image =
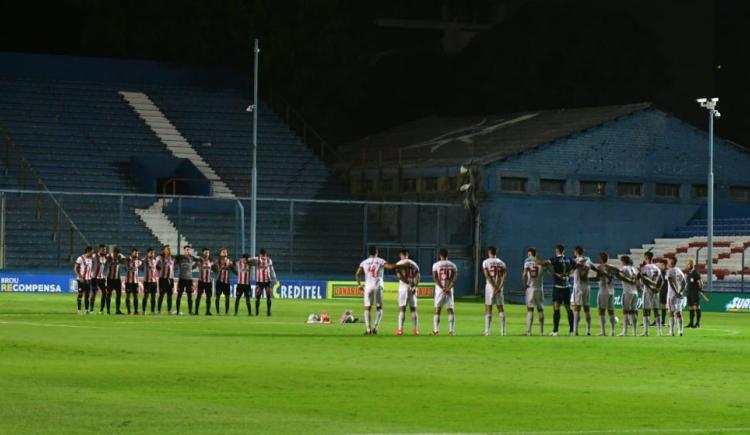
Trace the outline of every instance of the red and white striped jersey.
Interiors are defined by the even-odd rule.
[[[420,271],[418,266],[413,260],[409,259],[403,259],[398,262],[397,265],[405,265],[406,267],[397,271],[397,275],[401,281],[412,286],[416,285],[419,281]]]
[[[225,257],[220,257],[216,264],[217,274],[217,280],[222,283],[229,283],[229,276],[231,269],[232,271],[233,263],[229,258]]]
[[[251,264],[248,262],[243,262],[239,260],[235,263],[235,267],[238,277],[238,284],[250,284],[250,274]]]
[[[103,254],[97,253],[93,258],[94,270],[93,277],[97,279],[105,279],[105,268],[107,264],[109,255],[107,254]]]
[[[489,257],[483,261],[482,266],[484,273],[488,276],[493,280],[498,280],[501,275],[505,273],[506,269],[505,263],[501,260],[495,257]],[[490,284],[489,279],[487,284]]]
[[[212,269],[214,265],[214,261],[210,258],[201,257],[199,260],[199,282],[211,282],[211,275]]]
[[[159,276],[159,272],[157,268],[157,264],[158,262],[157,257],[147,257],[143,260],[142,264],[144,272],[144,282],[157,282]]]
[[[82,255],[77,258],[76,263],[78,267],[79,278],[85,280],[91,280],[93,277],[93,268],[92,270],[93,261],[91,257],[87,257],[84,255]]]
[[[120,270],[121,262],[125,257],[121,254],[116,255],[114,254],[108,254],[107,259],[108,270],[107,277],[109,279],[120,279]]]
[[[138,283],[138,271],[140,267],[142,262],[139,258],[130,256],[126,259],[125,263],[127,275],[126,278],[126,283]]]
[[[256,282],[271,282],[272,278],[276,279],[275,278],[275,273],[272,260],[268,257],[255,257],[256,277]]]
[[[433,264],[432,272],[437,274],[437,280],[436,284],[441,288],[445,288],[448,283],[453,279],[457,272],[457,268],[455,264],[450,261],[446,260],[441,260]]]
[[[172,279],[174,277],[174,273],[175,257],[171,256],[161,256],[157,257],[157,268],[160,272],[160,278]]]

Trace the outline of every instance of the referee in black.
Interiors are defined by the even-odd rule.
[[[553,304],[553,331],[551,335],[558,336],[559,325],[561,316],[560,311],[560,306],[564,304],[567,314],[570,335],[573,331],[573,314],[570,306],[571,292],[569,280],[569,275],[574,267],[574,261],[570,258],[565,256],[563,244],[555,246],[555,256],[544,263],[550,265],[554,278],[554,283],[552,296]]]
[[[688,328],[700,328],[701,315],[700,300],[702,296],[703,286],[702,278],[695,265],[693,260],[688,260],[686,272],[687,284],[687,302],[690,312],[690,320]]]

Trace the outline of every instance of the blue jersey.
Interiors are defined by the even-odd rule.
[[[571,258],[560,255],[549,259],[551,270],[555,273],[554,280],[554,286],[560,288],[566,288],[570,286],[568,274],[573,270],[574,262]],[[556,275],[562,275],[565,277],[560,277]]]

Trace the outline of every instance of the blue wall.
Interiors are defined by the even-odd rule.
[[[488,165],[484,170],[483,180],[487,198],[483,206],[483,245],[496,244],[510,269],[509,288],[520,288],[520,271],[527,246],[537,246],[542,257],[550,257],[554,244],[561,243],[569,247],[569,255],[576,244],[582,244],[593,258],[600,250],[607,250],[612,255],[620,254],[663,235],[677,226],[682,225],[699,212],[705,200],[691,198],[691,184],[706,184],[706,173],[708,162],[706,133],[658,110],[650,109],[629,115],[573,136],[547,144],[535,150]],[[750,186],[750,153],[729,142],[718,140],[716,144],[715,163],[718,201],[729,202],[729,185]],[[580,180],[607,181],[606,197],[591,198],[578,196]],[[499,192],[500,179],[504,176],[528,178],[528,192],[517,194]],[[566,179],[564,195],[539,194],[539,178]],[[624,182],[643,182],[643,196],[638,198],[617,197],[617,181]],[[680,184],[680,198],[656,198],[654,184],[658,182]]]

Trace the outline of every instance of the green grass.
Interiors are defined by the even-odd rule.
[[[381,336],[363,337],[361,325],[304,325],[307,313],[330,309],[335,321],[347,306],[362,311],[360,301],[276,301],[274,317],[181,317],[77,316],[72,313],[76,296],[0,294],[0,434],[43,433],[153,433],[157,434],[236,433],[508,432],[597,433],[678,433],[696,430],[719,433],[750,431],[750,316],[741,314],[704,314],[704,329],[687,331],[685,337],[522,337],[525,307],[509,306],[509,336],[478,336],[483,327],[482,305],[465,302],[457,304],[457,337],[393,337],[397,309],[387,304]],[[420,310],[422,331],[431,330],[430,304],[423,302]]]

